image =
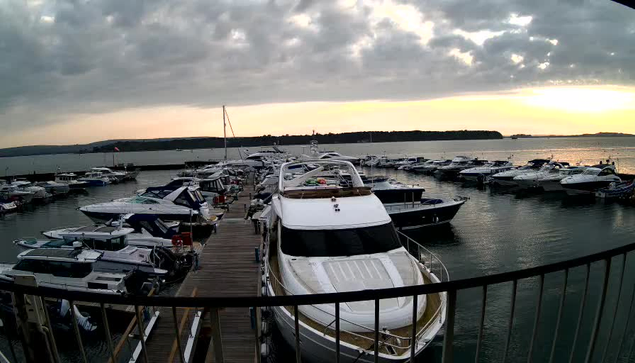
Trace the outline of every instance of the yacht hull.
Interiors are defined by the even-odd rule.
[[[567,184],[561,184],[563,188],[567,193],[567,194],[572,196],[581,195],[592,195],[598,190],[602,188],[608,187],[612,181],[607,180],[605,181],[597,181],[581,183]]]
[[[336,361],[336,343],[334,338],[308,325],[301,321],[299,325],[301,354],[303,362],[321,363],[331,363]],[[284,307],[274,307],[273,310],[274,319],[281,334],[286,343],[293,349],[295,346],[295,322],[294,317],[291,312]],[[357,362],[370,363],[375,362],[372,345],[370,340],[366,351],[359,347],[342,341],[340,343],[340,362],[353,363]],[[420,354],[434,338],[442,327],[445,320],[445,314],[443,314],[441,319],[435,319],[435,322],[431,328],[431,334],[421,336],[417,345],[416,355]],[[383,353],[379,355],[379,362],[386,363],[409,362],[410,358],[409,351],[401,356],[389,356]],[[268,287],[271,293],[271,284]]]
[[[564,189],[561,184],[559,180],[550,180],[546,181],[539,181],[539,186],[541,186],[545,192],[559,192],[564,191]]]
[[[465,202],[465,200],[454,200],[450,201],[443,201],[437,204],[427,204],[415,205],[414,207],[401,203],[393,205],[386,205],[386,208],[396,228],[400,230],[407,230],[442,225],[450,222],[456,215]]]

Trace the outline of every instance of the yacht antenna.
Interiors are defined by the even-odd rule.
[[[226,128],[225,105],[222,106],[223,116],[223,122],[224,140],[224,160],[227,161],[227,141]]]

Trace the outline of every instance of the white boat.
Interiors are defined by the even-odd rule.
[[[104,176],[101,172],[95,171],[86,172],[83,177],[76,179],[80,182],[86,182],[90,186],[105,186],[111,183],[112,179]]]
[[[558,173],[551,173],[537,180],[537,185],[547,192],[551,192],[564,191],[560,182],[566,177],[574,175],[583,173],[586,169],[586,167],[578,166],[569,167],[560,169]]]
[[[141,194],[128,198],[117,199],[110,202],[93,204],[79,208],[85,215],[97,222],[118,219],[120,215],[133,214],[154,215],[166,221],[178,221],[205,224],[211,224],[215,221],[215,217],[211,217],[208,204],[196,186],[183,186],[179,187],[149,187]]]
[[[72,240],[68,239],[52,240],[40,240],[29,238],[15,240],[12,242],[22,250],[47,249],[63,249],[70,250],[87,248],[95,251],[101,253],[100,257],[95,263],[93,267],[96,271],[117,273],[120,272],[127,273],[133,271],[138,270],[152,276],[162,277],[167,275],[169,271],[165,269],[156,268],[154,263],[158,263],[158,258],[155,249],[135,246],[126,245],[125,238],[112,236],[112,238],[102,239],[88,237]]]
[[[137,293],[143,289],[147,289],[152,286],[137,270],[128,273],[114,272],[102,272],[95,268],[103,253],[92,250],[80,249],[34,249],[22,252],[18,256],[18,263],[14,265],[0,265],[0,283],[21,283],[21,281],[34,281],[38,286],[70,291],[79,291],[109,294]]]
[[[18,207],[15,202],[3,201],[0,200],[0,215],[2,215],[10,213],[17,211]]]
[[[112,183],[116,183],[124,181],[127,177],[127,173],[125,172],[114,171],[111,169],[107,167],[93,167],[95,168],[91,168],[91,172],[94,173],[101,173],[102,176],[108,178],[111,182]]]
[[[42,202],[51,197],[51,194],[47,193],[46,189],[42,187],[34,185],[29,181],[25,179],[18,179],[14,181],[9,185],[16,187],[19,190],[25,191],[33,194],[32,201],[35,202]]]
[[[417,285],[439,282],[439,278],[417,260],[403,247],[387,213],[379,199],[365,186],[352,164],[340,161],[315,163],[318,167],[302,175],[292,177],[287,168],[296,164],[283,164],[280,173],[279,193],[273,197],[268,234],[271,238],[266,248],[265,266],[268,296],[295,295],[356,291]],[[414,344],[415,354],[422,352],[440,331],[445,321],[445,293],[419,296],[416,307],[412,298],[386,299],[379,303],[379,324],[382,328],[379,355],[379,362],[404,362],[410,360],[410,345]],[[374,312],[374,301],[341,304],[340,315],[342,332],[340,346],[342,362],[373,362]],[[299,306],[299,327],[302,359],[311,362],[333,362],[336,348],[334,329],[334,305]],[[294,331],[295,317],[290,307],[274,307],[274,317],[284,339],[293,346],[295,341]],[[411,342],[413,310],[416,312],[418,330],[415,342]],[[352,182],[341,183],[341,170],[349,174]]]
[[[551,161],[548,159],[535,159],[528,161],[525,165],[518,168],[505,171],[492,175],[489,179],[490,184],[505,186],[517,186],[517,184],[514,180],[514,178],[525,173],[533,172],[538,170],[545,164],[549,163]]]
[[[11,185],[3,182],[0,186],[0,199],[10,202],[17,202],[21,204],[27,204],[32,201],[34,196],[34,192],[21,189],[14,185]]]
[[[409,157],[395,163],[395,168],[399,170],[406,170],[406,171],[410,170],[411,166],[416,165],[414,164],[422,163],[426,161],[426,159],[422,157]]]
[[[514,177],[513,181],[521,188],[535,188],[539,186],[538,181],[543,178],[552,175],[559,175],[561,170],[565,168],[569,167],[569,163],[565,162],[556,162],[552,161],[544,165],[537,171],[528,172]]]
[[[567,177],[561,180],[561,185],[568,195],[589,195],[594,194],[597,190],[608,187],[613,183],[619,183],[623,180],[617,175],[615,166],[608,164],[601,164],[587,168],[583,173]]]
[[[472,158],[464,156],[458,156],[451,160],[453,161],[450,164],[438,167],[434,172],[435,176],[443,178],[453,178],[457,176],[461,171],[472,168],[486,165],[488,163],[487,160],[481,160],[477,158]]]
[[[489,176],[513,169],[513,164],[509,161],[492,161],[482,166],[470,168],[461,171],[459,174],[464,180],[469,181],[475,182],[480,180],[485,181]]]
[[[140,247],[172,247],[172,237],[178,233],[178,223],[175,226],[167,224],[155,216],[149,215],[134,214],[125,216],[118,220],[102,224],[65,228],[60,228],[43,232],[41,234],[50,239],[63,239],[72,241],[77,240],[90,240],[107,241],[116,240],[115,243],[120,245],[122,237],[125,244]],[[92,248],[104,249],[92,246]]]
[[[78,181],[78,176],[73,173],[56,173],[55,176],[55,182],[68,185],[70,189],[77,190],[86,188],[90,185],[88,182]]]
[[[70,189],[69,185],[64,183],[60,183],[53,181],[43,181],[45,182],[40,182],[36,183],[36,186],[43,187],[46,191],[48,193],[54,196],[65,195],[69,193]]]
[[[436,170],[440,168],[451,164],[453,160],[431,160],[421,165],[416,166],[411,168],[411,171],[415,173],[422,174],[431,175],[436,172]]]
[[[410,203],[392,203],[384,204],[385,208],[392,220],[395,227],[399,230],[408,230],[441,225],[449,223],[453,219],[467,199],[459,197],[454,199],[424,198],[419,201]]]

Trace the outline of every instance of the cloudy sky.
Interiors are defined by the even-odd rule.
[[[608,0],[357,0],[269,0],[207,1],[203,0],[0,0],[0,147],[34,144],[67,144],[119,138],[222,135],[221,105],[226,104],[237,136],[366,130],[405,130],[490,129],[511,133],[560,134],[606,131],[635,132],[635,11]]]

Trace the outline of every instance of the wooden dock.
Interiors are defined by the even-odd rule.
[[[193,292],[200,297],[257,296],[259,292],[259,264],[255,260],[255,248],[259,247],[261,239],[260,235],[256,234],[250,221],[244,220],[244,205],[250,202],[244,191],[244,195],[234,202],[219,224],[217,233],[210,236],[199,258],[199,269],[189,273],[175,296],[192,296]],[[252,328],[250,311],[246,308],[228,308],[219,311],[224,358],[225,362],[252,363],[256,361],[255,332]],[[147,339],[147,354],[149,362],[180,363],[179,352],[176,348],[175,325],[171,308],[161,309],[158,324]],[[181,344],[184,352],[195,312],[194,310],[187,311],[187,318],[183,321],[185,310],[178,308],[177,313],[177,323],[183,330],[181,334]],[[201,321],[201,332],[198,341],[199,346],[192,349],[196,352],[204,351],[210,343],[210,314],[204,313]],[[197,356],[197,361],[214,362],[213,353],[210,348],[205,358]],[[193,361],[195,353],[192,353],[189,362]]]

